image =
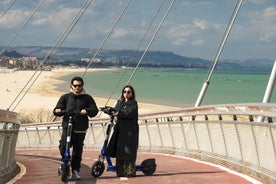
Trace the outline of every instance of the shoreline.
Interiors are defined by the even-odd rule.
[[[30,71],[16,71],[12,73],[0,73],[2,81],[0,91],[3,95],[1,100],[0,109],[7,110],[8,107],[12,111],[20,113],[20,112],[29,113],[43,110],[48,110],[52,111],[58,100],[60,96],[65,93],[56,90],[56,86],[63,82],[57,79],[58,77],[72,73],[79,73],[83,72],[83,69],[73,69],[64,68],[60,69],[55,69],[51,71],[44,71],[40,72]],[[138,103],[139,109],[139,114],[143,114],[147,113],[164,111],[181,109],[180,108],[156,104],[144,103]],[[95,100],[98,107],[101,107],[106,105],[113,106],[117,99],[110,99],[107,105],[107,98],[95,97],[93,95],[94,100]],[[113,69],[89,69],[89,71],[109,70]],[[70,82],[68,81],[68,87]]]

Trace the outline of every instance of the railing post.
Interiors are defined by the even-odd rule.
[[[274,87],[276,75],[276,61],[275,59],[274,63],[270,76],[267,86],[264,96],[262,103],[269,103],[271,98],[271,97]],[[263,116],[259,116],[258,118],[258,122],[262,122],[264,121],[264,117]]]

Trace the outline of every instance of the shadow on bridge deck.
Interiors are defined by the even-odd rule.
[[[67,183],[96,183],[101,184],[110,183],[114,184],[121,183],[135,184],[148,183],[154,184],[155,183],[167,183],[180,184],[187,183],[191,184],[195,183],[214,184],[234,184],[238,183],[240,184],[259,183],[257,180],[239,173],[232,173],[226,170],[213,166],[180,157],[171,156],[169,155],[149,153],[138,153],[137,165],[147,158],[156,158],[157,169],[153,176],[146,176],[141,172],[137,170],[137,176],[133,178],[120,178],[116,177],[116,173],[105,171],[102,176],[95,178],[90,175],[90,168],[94,161],[99,156],[99,151],[95,150],[85,149],[83,154],[83,158],[81,172],[81,180],[77,181],[70,181]],[[57,175],[57,169],[60,163],[60,158],[59,151],[55,149],[46,150],[48,149],[16,149],[16,160],[21,169],[17,176],[8,183],[23,184],[38,184],[36,183],[47,184],[62,183],[60,179]]]

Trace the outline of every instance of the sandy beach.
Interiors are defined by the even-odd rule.
[[[36,71],[17,71],[9,73],[0,73],[1,77],[1,82],[0,86],[1,98],[0,109],[6,110],[8,109],[11,111],[22,113],[22,112],[26,113],[44,110],[49,110],[51,111],[56,104],[59,98],[63,93],[55,90],[55,87],[63,81],[56,80],[58,77],[70,73],[83,71],[83,69],[69,69],[57,69],[50,71],[42,71],[44,72]],[[154,104],[140,103],[138,101],[139,105],[139,114],[151,113],[152,112],[165,111],[169,109],[172,110],[176,109],[175,107],[171,107]],[[105,105],[108,99],[98,97],[94,97],[94,98],[99,108]],[[116,99],[110,99],[107,105],[114,105]],[[100,70],[98,69],[93,69],[90,71],[96,70]],[[69,80],[68,82],[68,91],[69,89]]]

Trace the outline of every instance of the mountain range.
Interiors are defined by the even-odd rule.
[[[164,51],[149,51],[144,54],[144,51],[124,50],[102,50],[97,53],[97,49],[66,47],[61,47],[54,51],[55,53],[51,60],[56,63],[71,61],[71,62],[86,61],[94,57],[95,53],[97,54],[95,58],[100,59],[101,62],[106,64],[123,65],[127,65],[128,63],[132,63],[128,66],[135,66],[140,61],[140,66],[147,67],[163,67],[206,68],[210,67],[213,61],[205,59],[199,58],[194,58],[178,55],[172,52]],[[268,59],[254,59],[240,60],[224,59],[218,61],[216,68],[219,69],[230,70],[234,69],[241,70],[247,70],[249,69],[258,71],[258,70],[262,71],[265,70],[270,71],[273,65],[273,61]],[[3,55],[15,57],[30,56],[36,56],[39,60],[43,60],[50,52],[53,53],[52,48],[43,46],[17,46],[13,47],[9,47],[7,52]],[[1,50],[5,47],[0,47]]]

